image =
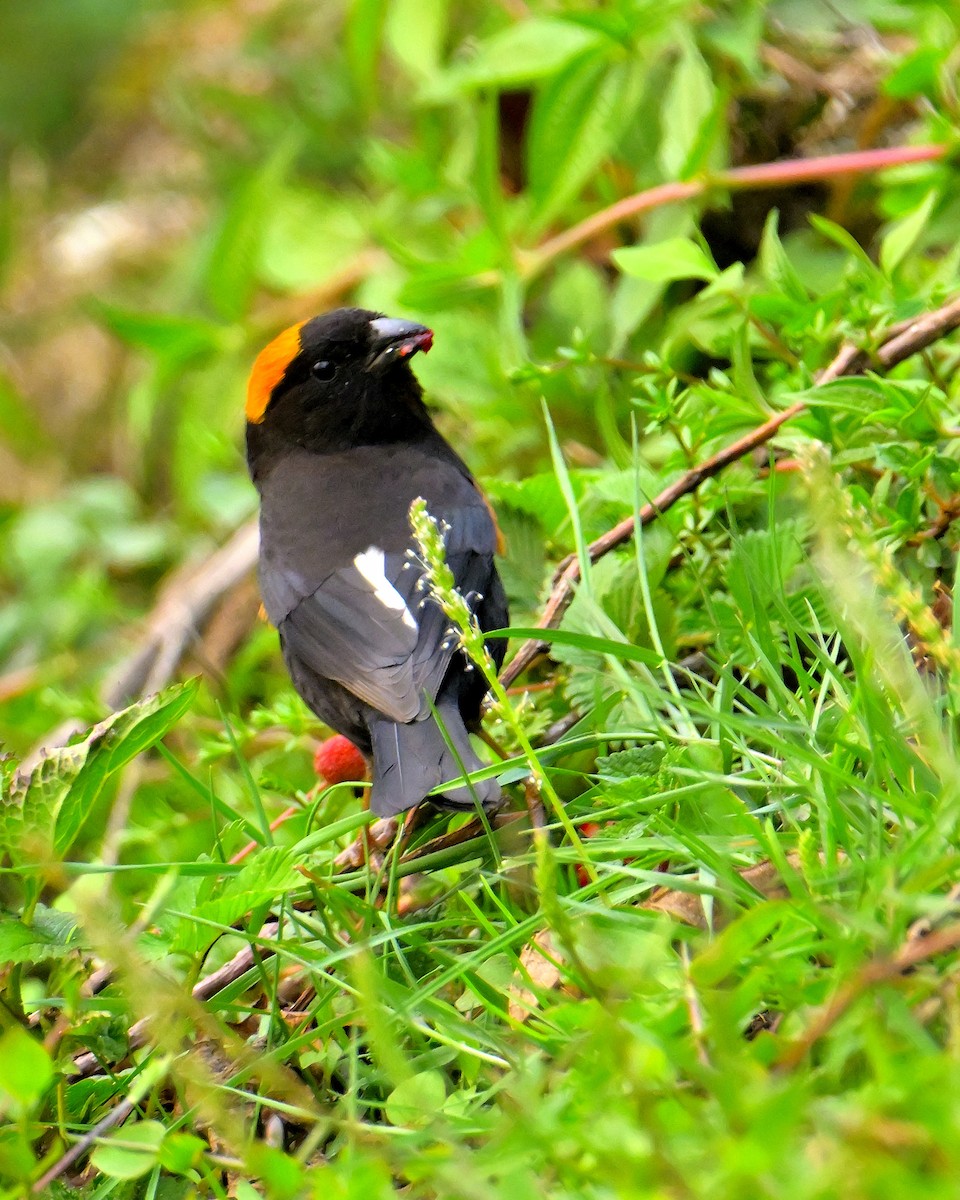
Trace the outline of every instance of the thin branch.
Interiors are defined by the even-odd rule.
[[[651,524],[683,497],[693,492],[703,483],[770,440],[785,423],[806,411],[807,401],[798,401],[681,476],[633,515],[621,522],[588,546],[588,558],[592,564],[634,536],[638,521],[641,527]],[[960,326],[960,296],[896,329],[873,354],[873,361],[879,368],[890,369]],[[574,557],[561,569],[537,626],[547,631],[556,626],[571,601],[580,578],[580,562]],[[843,376],[859,374],[870,365],[870,356],[858,346],[845,345],[819,376],[815,385],[820,386]],[[509,686],[541,655],[549,649],[548,639],[524,642],[500,676],[504,686]]]
[[[44,1194],[52,1183],[58,1178],[75,1162],[105,1133],[124,1122],[133,1112],[136,1106],[134,1102],[128,1099],[124,1099],[65,1152],[31,1187],[31,1193],[39,1195]]]
[[[938,144],[875,149],[742,166],[704,175],[695,180],[665,183],[624,198],[542,243],[538,248],[520,256],[521,275],[529,281],[558,257],[627,220],[668,204],[688,200],[712,191],[774,188],[840,176],[873,172],[906,164],[938,160],[947,154],[947,146]]]
[[[923,937],[910,940],[891,958],[876,960],[867,964],[851,979],[842,984],[831,999],[816,1012],[803,1033],[795,1040],[787,1044],[776,1061],[777,1068],[784,1071],[797,1067],[806,1057],[817,1041],[829,1032],[858,998],[874,986],[899,977],[921,962],[945,952],[960,948],[960,921],[938,930],[934,930]]]

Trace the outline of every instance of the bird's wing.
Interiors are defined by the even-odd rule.
[[[448,561],[460,590],[483,592],[492,573],[497,536],[493,518],[469,473],[446,443],[437,438],[416,445],[366,446],[319,458],[305,452],[292,453],[262,484],[260,583],[266,611],[281,633],[286,651],[320,679],[334,680],[373,708],[394,720],[409,721],[430,711],[424,696],[436,697],[453,652],[443,612],[418,589],[423,567],[409,553],[413,544],[407,514],[412,499],[424,495],[431,515],[444,523]]]
[[[286,649],[322,678],[334,679],[374,709],[396,721],[407,722],[428,714],[430,701],[436,697],[456,645],[448,635],[448,621],[439,605],[422,591],[423,568],[415,556],[371,546],[356,554],[352,563],[333,572],[308,595],[299,600],[279,625]],[[493,572],[492,557],[496,536],[490,516],[478,494],[476,501],[439,514],[449,527],[446,534],[448,560],[459,589],[476,605]]]
[[[412,659],[420,637],[418,599],[411,593],[401,560],[373,546],[357,555],[352,565],[335,570],[323,583],[294,607],[279,628],[287,650],[322,678],[335,679],[370,706],[399,721],[413,720],[422,704],[414,683]]]

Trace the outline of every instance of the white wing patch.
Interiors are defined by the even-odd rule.
[[[417,624],[403,598],[385,574],[385,555],[383,550],[375,546],[369,546],[366,551],[357,554],[354,559],[354,566],[373,590],[375,598],[385,607],[393,611],[402,612],[402,622],[413,630],[417,630]]]

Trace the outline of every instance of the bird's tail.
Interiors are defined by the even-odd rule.
[[[401,724],[378,716],[369,720],[374,770],[370,807],[378,817],[395,815],[413,807],[439,784],[479,769],[482,765],[472,747],[455,698],[442,696],[437,702],[437,714],[454,749],[449,746],[433,715],[407,724]],[[435,802],[459,808],[474,808],[477,801],[487,809],[495,807],[501,796],[500,785],[492,777],[470,785],[455,786],[432,798]]]

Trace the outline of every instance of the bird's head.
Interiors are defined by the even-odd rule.
[[[253,469],[254,459],[269,449],[298,446],[328,453],[355,445],[401,440],[429,423],[420,387],[408,363],[415,353],[431,349],[433,332],[425,326],[358,308],[340,308],[291,327],[274,338],[256,357],[248,383],[246,406],[248,455]]]

